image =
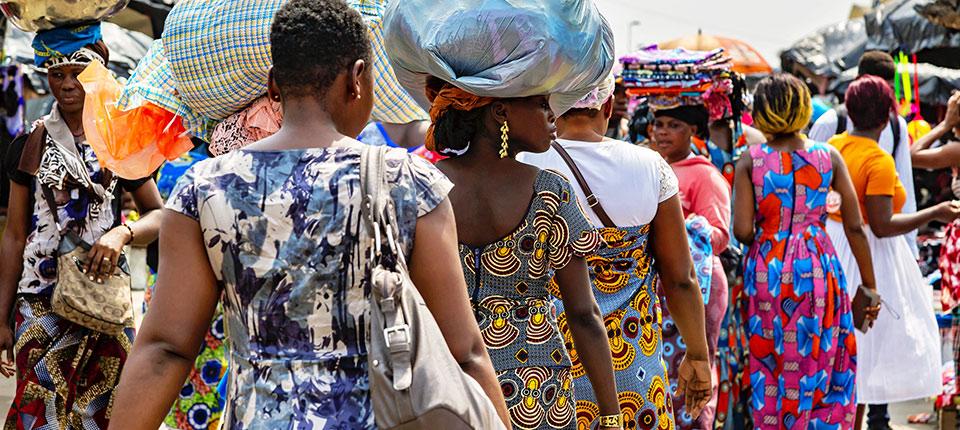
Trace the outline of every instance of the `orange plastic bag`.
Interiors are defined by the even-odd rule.
[[[115,107],[122,86],[100,62],[92,62],[78,77],[86,92],[83,115],[83,125],[87,142],[96,153],[101,166],[110,170],[120,177],[128,179],[139,179],[152,175],[165,161],[177,159],[182,154],[192,149],[193,145],[180,117],[149,102],[122,112]]]

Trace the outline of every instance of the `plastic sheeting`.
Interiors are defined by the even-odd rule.
[[[922,63],[917,65],[919,84],[919,97],[923,104],[938,105],[946,105],[953,90],[960,90],[960,70],[940,67]],[[857,76],[856,66],[846,71],[836,80],[832,83],[831,92],[842,94]],[[909,69],[913,74],[913,65]]]
[[[431,106],[424,92],[427,76],[434,76],[476,95],[503,98],[550,94],[551,107],[557,113],[564,112],[608,76],[615,62],[613,32],[591,0],[449,0],[440,8],[435,0],[404,0],[390,2],[384,18],[386,48],[398,80],[425,110]]]
[[[892,52],[899,49],[908,52],[917,52],[929,49],[960,47],[960,32],[938,25],[919,14],[917,10],[928,4],[929,0],[899,0],[888,3],[865,17],[869,41],[866,49],[877,49]]]
[[[825,28],[802,39],[781,54],[781,59],[785,68],[791,62],[807,69],[815,75],[833,77],[839,76],[846,70],[857,65],[867,43],[867,36],[865,22],[862,18],[839,23]]]
[[[921,5],[917,5],[914,7],[916,11],[935,24],[955,30],[960,30],[960,0],[937,0]]]

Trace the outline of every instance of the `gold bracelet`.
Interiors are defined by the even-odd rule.
[[[623,418],[621,414],[617,414],[615,415],[606,415],[598,417],[598,425],[601,427],[623,428]]]
[[[135,235],[133,229],[126,223],[122,223],[121,226],[125,227],[129,232],[130,236],[130,241],[127,243],[129,244],[133,242],[135,238]]]

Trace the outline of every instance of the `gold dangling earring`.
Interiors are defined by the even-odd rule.
[[[508,137],[509,128],[508,124],[505,120],[501,128],[501,133],[502,142],[501,149],[499,155],[501,159],[506,158],[509,156],[508,150],[509,146],[508,141],[509,143],[509,135]]]

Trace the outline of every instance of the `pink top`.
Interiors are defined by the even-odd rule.
[[[729,242],[729,229],[731,218],[731,189],[728,183],[712,163],[702,156],[692,156],[686,159],[670,164],[679,180],[679,193],[685,217],[694,214],[702,216],[714,227],[711,239],[714,254],[718,255],[726,249]]]

